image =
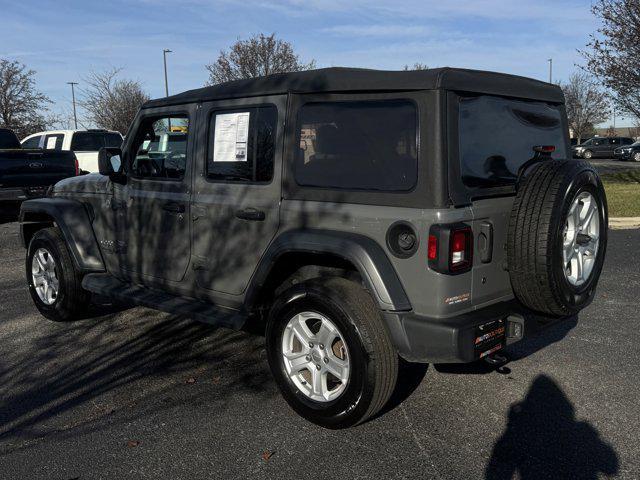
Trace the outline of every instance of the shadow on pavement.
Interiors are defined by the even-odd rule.
[[[228,399],[240,392],[263,394],[273,386],[264,355],[264,339],[242,332],[216,328],[187,319],[140,308],[119,314],[126,306],[98,304],[94,312],[105,316],[68,323],[48,323],[29,339],[28,349],[14,350],[8,347],[0,360],[0,440],[38,438],[52,431],[66,430],[69,424],[80,418],[88,426],[96,420],[121,410],[127,418],[139,414],[128,407],[135,404],[155,411],[188,401],[197,403],[206,397],[208,403],[222,410]],[[0,341],[4,346],[19,345],[24,332],[20,327],[21,318],[9,318],[2,321],[18,327],[4,329]]]
[[[511,406],[506,430],[494,446],[493,451],[485,472],[488,480],[507,480],[515,477],[524,480],[555,479],[597,479],[600,473],[613,476],[619,469],[618,455],[610,445],[600,438],[598,431],[588,423],[576,420],[574,407],[558,385],[547,376],[540,375],[534,381],[524,400]]]

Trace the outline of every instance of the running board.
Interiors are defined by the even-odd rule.
[[[244,324],[247,317],[240,312],[230,309],[215,306],[194,298],[177,296],[141,286],[125,283],[106,273],[86,274],[82,282],[82,287],[90,292],[114,299],[170,313],[182,315],[209,324],[239,330]]]

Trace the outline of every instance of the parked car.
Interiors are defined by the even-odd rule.
[[[616,159],[626,161],[630,161],[640,162],[640,141],[639,141],[627,146],[616,148],[614,155]]]
[[[98,153],[101,148],[106,147],[120,147],[123,137],[119,132],[100,129],[90,129],[88,130],[64,130],[41,132],[33,134],[22,140],[23,147],[28,148],[37,148],[51,150],[73,151],[76,155],[82,172],[91,173],[98,172]]]
[[[621,146],[630,145],[634,143],[633,139],[629,137],[594,137],[573,148],[573,156],[577,158],[591,159],[592,158],[613,158],[615,149]]]
[[[23,149],[14,132],[8,129],[0,129],[0,215],[3,219],[8,218],[17,219],[21,202],[27,199],[44,196],[48,188],[60,180],[68,177],[77,175],[78,171],[77,161],[73,152],[48,151]]]
[[[20,217],[28,286],[36,307],[50,320],[70,320],[84,314],[93,292],[237,330],[250,321],[265,328],[267,359],[284,398],[303,418],[332,429],[358,424],[380,411],[395,388],[399,357],[412,362],[501,362],[500,350],[578,313],[593,300],[607,244],[607,210],[603,185],[591,164],[571,159],[563,93],[556,85],[504,74],[447,68],[406,72],[330,68],[236,81],[147,102],[139,112],[121,149],[105,148],[99,156],[100,174],[59,181],[49,198],[24,202]],[[170,134],[179,126],[182,137]]]

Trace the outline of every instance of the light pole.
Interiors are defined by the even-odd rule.
[[[165,85],[165,92],[167,97],[169,96],[168,87],[167,65],[166,55],[167,53],[171,53],[173,52],[169,49],[164,49],[163,52],[164,67]]]
[[[77,131],[78,127],[77,123],[76,104],[75,97],[74,86],[79,84],[76,82],[67,82],[67,84],[71,85],[72,95],[73,110],[74,118],[74,122],[75,128]]]
[[[549,83],[553,83],[552,80],[552,66],[553,60],[554,59],[550,58],[547,60],[549,63]]]

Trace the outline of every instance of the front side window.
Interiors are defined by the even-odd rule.
[[[134,155],[131,164],[131,172],[134,177],[142,178],[165,179],[175,180],[183,178],[187,163],[187,144],[189,133],[189,120],[187,116],[178,116],[147,118],[139,126],[132,149]]]
[[[491,96],[461,97],[459,112],[459,151],[460,165],[463,183],[469,187],[496,187],[513,185],[516,180],[519,167],[534,156],[533,147],[541,145],[552,145],[556,147],[552,157],[558,159],[567,158],[565,132],[563,127],[560,107],[542,102],[534,102],[515,100]]]
[[[277,126],[277,107],[269,105],[230,111],[217,111],[211,117],[209,128],[209,143],[207,163],[207,177],[211,179],[234,182],[270,182],[273,176],[276,134]]]
[[[36,149],[40,147],[40,142],[43,136],[39,135],[30,138],[26,140],[22,143],[22,148],[29,149]]]
[[[296,144],[298,148],[294,167],[296,183],[307,186],[353,190],[408,191],[414,187],[417,180],[417,133],[418,129],[417,108],[413,102],[405,100],[329,102],[308,103],[302,106],[298,114],[297,137]]]

